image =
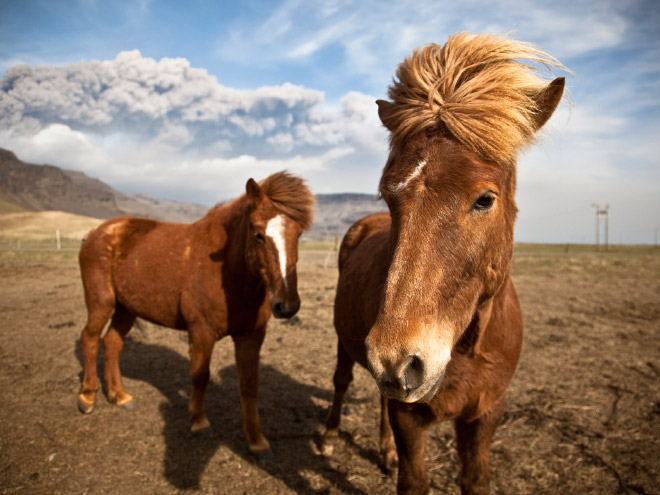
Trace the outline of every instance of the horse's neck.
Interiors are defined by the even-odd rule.
[[[220,250],[219,254],[229,269],[244,270],[246,265],[245,254],[245,246],[248,224],[248,218],[246,212],[247,206],[241,197],[231,202],[211,210],[201,221],[205,223],[205,228],[209,233],[211,238],[219,244]]]

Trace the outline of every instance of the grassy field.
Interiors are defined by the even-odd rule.
[[[596,252],[601,254],[626,255],[660,253],[660,246],[646,245],[627,245],[611,244],[606,247],[602,245],[598,246],[591,244],[547,244],[525,243],[517,243],[514,248],[514,255],[541,254],[545,255],[562,254],[569,254],[573,255]]]

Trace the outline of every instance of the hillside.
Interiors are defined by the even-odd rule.
[[[0,215],[10,213],[14,213],[27,211],[25,209],[10,201],[5,200],[1,195],[0,197]]]
[[[115,190],[98,179],[89,177],[82,172],[72,171],[49,165],[38,165],[26,163],[17,158],[11,151],[0,149],[0,206],[3,212],[11,211],[11,207],[29,211],[57,210],[97,218],[105,219],[124,214],[135,215],[175,222],[191,222],[203,216],[208,208],[200,205],[170,201],[162,201],[143,195],[126,195]]]
[[[207,207],[190,203],[161,200],[144,195],[125,195],[97,179],[80,172],[63,169],[50,165],[37,165],[20,161],[12,151],[0,149],[0,214],[27,212],[56,211],[100,219],[105,219],[124,214],[140,216],[173,222],[188,223],[196,220],[205,214]],[[317,195],[317,204],[314,223],[311,232],[304,234],[309,239],[333,241],[341,237],[355,220],[370,213],[387,210],[385,203],[374,195],[341,193]]]
[[[342,237],[355,220],[369,214],[387,210],[387,206],[382,199],[378,199],[375,195],[344,193],[338,194],[320,194],[316,196],[317,201],[314,224],[310,236],[316,239],[331,240]]]

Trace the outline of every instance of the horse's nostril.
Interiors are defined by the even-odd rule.
[[[273,315],[277,318],[290,318],[294,316],[298,311],[300,307],[300,301],[298,300],[292,304],[288,304],[284,302],[279,302],[272,305],[272,309]]]
[[[408,364],[409,367],[414,370],[423,370],[423,364],[421,359],[416,355],[412,355],[414,356],[411,356],[409,361]]]
[[[416,389],[423,383],[424,373],[424,364],[420,357],[414,355],[409,358],[407,363],[404,365],[403,376],[404,387],[408,392]]]

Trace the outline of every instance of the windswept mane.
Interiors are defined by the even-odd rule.
[[[285,171],[281,171],[271,175],[258,183],[265,194],[280,212],[288,216],[301,225],[304,230],[309,229],[312,225],[315,200],[313,195],[303,180]]]
[[[457,140],[484,159],[499,163],[509,163],[520,149],[531,142],[534,134],[534,116],[539,110],[535,100],[547,85],[547,81],[537,76],[538,68],[528,63],[537,63],[549,69],[554,67],[566,70],[556,59],[529,44],[490,34],[457,33],[449,38],[445,45],[430,44],[416,50],[399,65],[393,84],[389,87],[388,95],[394,104],[381,117],[385,125],[391,132],[391,147],[393,151],[400,147],[405,139],[415,133],[444,125]]]

